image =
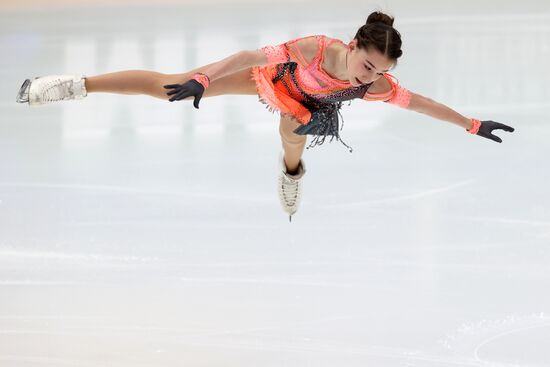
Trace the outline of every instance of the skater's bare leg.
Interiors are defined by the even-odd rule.
[[[299,135],[293,132],[296,128],[300,126],[300,123],[293,119],[287,116],[281,116],[279,130],[284,152],[284,159],[288,174],[293,174],[297,173],[299,165],[306,143],[307,137],[304,135]]]
[[[128,94],[145,94],[149,95],[154,92],[156,86],[163,75],[163,74],[157,72],[141,70],[126,70],[124,71],[116,72],[87,77],[85,82],[86,88],[88,94],[101,92],[105,93]]]
[[[167,100],[171,97],[166,94],[168,90],[163,87],[165,85],[183,83],[191,79],[191,77],[205,67],[202,67],[186,73],[178,74],[165,74],[153,71],[139,70],[129,70],[87,77],[85,82],[87,93],[95,93],[100,92],[122,94],[140,94],[147,95],[161,99]],[[213,80],[203,94],[203,98],[226,94],[239,94],[250,95],[257,94],[255,83],[251,78],[251,68],[247,68],[219,79]],[[192,96],[185,99],[192,100]]]

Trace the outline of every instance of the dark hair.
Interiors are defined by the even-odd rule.
[[[391,60],[396,61],[402,54],[401,46],[402,44],[400,33],[394,28],[393,29],[394,18],[381,12],[376,11],[370,14],[367,19],[366,24],[359,28],[354,38],[358,40],[357,47],[363,49],[368,49],[372,47],[376,48],[381,53]]]

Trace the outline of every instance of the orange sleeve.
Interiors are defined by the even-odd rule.
[[[400,107],[405,108],[409,105],[412,94],[409,90],[399,85],[398,81],[392,74],[385,73],[384,76],[389,83],[391,87],[389,91],[382,93],[365,93],[364,100],[371,101],[382,101],[399,106]]]

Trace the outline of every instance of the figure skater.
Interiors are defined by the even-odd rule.
[[[144,94],[172,102],[193,99],[193,106],[198,109],[201,98],[230,94],[247,95],[258,95],[259,100],[272,112],[279,111],[280,119],[279,130],[283,149],[279,155],[278,191],[280,202],[290,221],[300,205],[302,194],[302,181],[307,169],[302,158],[308,134],[314,137],[308,148],[323,144],[327,137],[341,142],[352,152],[351,148],[339,138],[339,115],[342,102],[358,98],[368,101],[382,101],[458,125],[468,132],[501,143],[501,139],[491,133],[496,129],[513,132],[514,128],[491,120],[485,121],[465,117],[450,108],[431,99],[412,92],[399,85],[397,80],[387,72],[396,66],[397,59],[402,55],[400,34],[393,26],[394,18],[381,12],[374,12],[369,15],[365,24],[359,28],[353,40],[346,44],[340,40],[323,35],[316,35],[297,38],[276,46],[269,45],[256,50],[240,51],[224,59],[182,74],[169,74],[140,70],[129,70],[88,77],[81,75],[52,75],[25,80],[17,96],[17,102],[27,103],[31,106],[62,100],[82,99],[90,93]]]

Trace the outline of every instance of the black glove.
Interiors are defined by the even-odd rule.
[[[181,100],[190,96],[195,96],[193,104],[195,108],[199,109],[199,102],[203,94],[205,89],[203,85],[196,80],[192,79],[182,84],[178,84],[164,85],[164,88],[172,90],[166,93],[169,96],[173,96],[169,99],[170,103],[176,100]]]
[[[495,141],[501,143],[503,139],[497,136],[492,134],[492,131],[496,129],[501,129],[505,131],[512,132],[515,130],[514,128],[495,121],[488,120],[486,121],[480,121],[481,125],[476,135],[478,135]]]

